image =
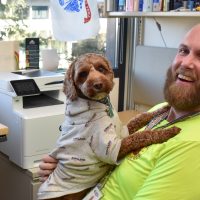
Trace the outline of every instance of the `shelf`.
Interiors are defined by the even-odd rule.
[[[121,18],[136,17],[200,17],[200,12],[196,11],[183,12],[177,11],[161,12],[119,12],[115,11],[113,12],[107,12],[107,17],[117,17]]]

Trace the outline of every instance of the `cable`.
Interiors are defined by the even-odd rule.
[[[163,42],[165,47],[167,47],[165,40],[163,36],[161,26],[159,22],[157,21],[155,17],[153,17],[154,20],[159,31]]]

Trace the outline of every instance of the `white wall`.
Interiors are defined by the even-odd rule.
[[[160,23],[162,29],[162,33],[167,46],[168,47],[172,47],[177,48],[183,37],[186,32],[194,25],[200,23],[200,17],[155,17],[156,21]],[[165,47],[163,42],[159,31],[153,18],[145,18],[144,23],[144,45],[151,46]]]
[[[200,23],[200,17],[157,17],[153,18],[145,18],[144,20],[143,41],[142,41],[144,46],[163,47],[165,47],[161,34],[156,25],[155,20],[161,25],[162,34],[166,44],[166,47],[171,48],[178,48],[179,45],[183,38],[185,34],[190,28],[196,24]],[[144,69],[143,75],[144,77],[146,73],[146,80],[142,80],[144,85],[143,86],[147,88],[148,94],[150,99],[153,97],[150,95],[154,95],[155,92],[160,93],[161,93],[163,87],[164,79],[158,83],[158,76],[154,76],[154,80],[152,83],[152,77],[155,73],[151,74],[148,70],[145,73]],[[159,63],[156,65],[161,67],[156,73],[160,73],[160,77],[165,77],[166,69],[163,68],[164,64],[164,59],[160,60],[158,55],[157,59],[154,64],[150,63],[149,63],[151,69],[152,65],[155,68],[156,63]],[[152,106],[145,105],[141,103],[143,102],[135,102],[135,109],[139,111],[143,111],[147,110]],[[153,86],[154,83],[154,92],[148,88],[150,86],[145,83],[149,81],[150,81]],[[136,90],[133,89],[133,96],[136,96]],[[142,90],[142,86],[138,86],[138,91]],[[149,54],[152,54],[153,52],[150,49]],[[139,77],[135,77],[134,80],[137,78]],[[138,68],[138,69],[143,70],[143,69]],[[128,83],[131,84],[135,84],[133,83]],[[137,74],[135,71],[135,75]],[[137,68],[132,67],[135,69]],[[154,57],[156,57],[154,54]],[[146,101],[148,101],[147,98]],[[161,63],[163,64],[158,64]],[[138,66],[141,67],[143,66]]]
[[[117,109],[118,111],[118,103],[119,89],[119,78],[114,78],[114,87],[110,94],[110,99],[112,104],[116,111]]]

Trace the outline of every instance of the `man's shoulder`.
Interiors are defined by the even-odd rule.
[[[167,105],[169,103],[165,102],[162,102],[164,103],[160,103],[152,107],[149,111],[154,111],[162,107]]]

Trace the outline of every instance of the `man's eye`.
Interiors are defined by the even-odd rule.
[[[84,72],[80,72],[79,75],[80,78],[84,78],[88,76],[88,72],[86,71],[82,71]]]
[[[180,48],[178,51],[180,55],[184,55],[189,53],[189,50],[185,48]]]
[[[197,56],[200,61],[200,53],[198,54],[197,55]]]

